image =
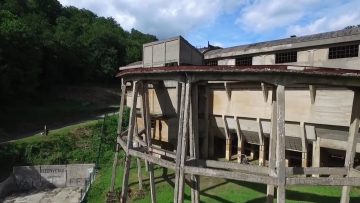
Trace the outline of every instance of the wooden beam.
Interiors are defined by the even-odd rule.
[[[140,158],[136,158],[137,164],[137,171],[139,187],[139,190],[142,190],[143,188],[142,177],[141,162]],[[137,136],[138,134],[138,129],[137,120],[135,117],[135,128],[133,137]],[[139,141],[138,143],[135,139],[134,145],[135,147],[139,147]]]
[[[129,121],[129,127],[127,139],[126,156],[125,162],[123,179],[121,197],[121,203],[126,203],[127,201],[128,191],[128,187],[129,175],[130,171],[131,157],[129,153],[129,148],[130,150],[133,146],[133,137],[136,115],[136,108],[138,92],[138,86],[139,86],[137,81],[133,81],[133,90],[132,94],[133,100],[131,105]]]
[[[190,157],[194,158],[195,160],[199,159],[199,133],[198,124],[199,126],[198,119],[198,86],[197,84],[193,84],[192,90],[191,94],[192,94],[190,106],[190,111],[189,128],[189,132],[190,140],[189,138]],[[200,201],[200,196],[199,192],[200,188],[200,176],[196,175],[191,175],[191,195],[192,203],[199,203]]]
[[[235,163],[235,162],[222,161],[208,160],[202,160],[198,159],[200,160],[192,160],[186,165],[197,167],[204,167],[220,169],[233,170],[238,170],[245,173],[259,174],[264,175],[268,175],[270,172],[268,167],[253,165]]]
[[[150,110],[149,99],[148,84],[144,82],[143,81],[142,90],[143,112],[145,128],[146,129],[146,133],[145,135],[148,148],[152,147],[151,132],[151,127]],[[150,182],[151,202],[154,203],[156,203],[156,198],[155,183],[155,179],[153,165],[152,163],[148,163],[149,176]]]
[[[175,163],[174,163],[170,161],[166,160],[153,156],[149,154],[147,154],[138,150],[132,149],[130,149],[129,152],[129,154],[135,157],[138,157],[147,161],[158,165],[164,167],[172,169],[175,169]]]
[[[125,101],[126,93],[126,85],[122,83],[121,88],[121,92],[120,105],[119,114],[117,131],[117,135],[120,135],[122,131],[123,114],[124,110]],[[115,187],[116,171],[117,173],[118,157],[119,151],[118,144],[115,152],[112,169],[111,185],[110,188],[110,192],[114,192]]]
[[[182,83],[181,86],[180,108],[179,111],[179,120],[177,142],[176,158],[175,177],[174,196],[174,201],[172,202],[177,203],[178,201],[179,190],[179,186],[180,178],[179,180],[180,172],[180,167],[181,163],[180,158],[181,160],[182,139],[184,119],[185,101],[185,96],[186,92],[185,83]]]
[[[272,103],[271,122],[270,136],[269,143],[269,170],[274,171],[268,174],[273,177],[276,176],[274,172],[276,170],[276,153],[277,133],[277,109],[276,92],[276,88],[275,85],[272,89]],[[273,203],[274,195],[274,185],[267,185],[267,203]]]
[[[202,148],[201,152],[202,158],[207,159],[209,155],[209,108],[210,108],[209,104],[210,96],[209,88],[206,84],[205,86],[205,93],[204,91],[205,96],[204,113],[204,134],[202,140]]]
[[[277,203],[285,203],[286,199],[285,190],[286,173],[285,168],[286,170],[285,161],[285,87],[282,85],[278,85],[277,88],[276,93],[277,103],[276,107],[277,111],[277,129],[276,127],[277,134],[277,139],[276,158],[277,176],[279,184],[278,186],[277,193]]]
[[[262,175],[258,175],[245,173],[234,171],[221,170],[217,169],[203,168],[199,167],[185,166],[185,173],[212,177],[228,179],[235,180],[250,182],[265,184],[270,184],[275,185],[277,184],[277,180],[276,178]]]
[[[184,181],[185,179],[184,168],[186,157],[187,144],[189,123],[190,110],[191,90],[191,85],[189,81],[185,84],[186,88],[185,100],[184,117],[184,122],[182,134],[182,141],[181,154],[180,163],[179,182],[178,203],[183,203],[184,199]]]
[[[348,175],[350,175],[350,171],[352,167],[353,169],[354,163],[354,159],[356,151],[357,138],[359,135],[360,110],[360,89],[359,91],[358,89],[354,91],[352,110],[350,122],[349,133],[346,153],[345,162],[344,166],[348,169]],[[342,189],[341,203],[348,203],[350,200],[349,194],[351,189],[349,186],[344,186]]]
[[[360,178],[358,177],[310,177],[298,177],[296,178],[287,178],[286,181],[287,185],[315,185],[334,186],[342,186],[346,187],[347,186],[360,186]]]
[[[289,167],[287,168],[286,169],[286,176],[297,175],[310,175],[314,174],[329,175],[342,175],[342,176],[347,174],[347,169],[344,167],[305,167],[307,168],[299,167]]]

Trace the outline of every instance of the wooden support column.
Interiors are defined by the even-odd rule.
[[[358,89],[354,91],[354,95],[350,123],[348,140],[345,161],[345,165],[344,165],[347,170],[347,176],[349,177],[351,171],[354,165],[354,159],[356,151],[357,139],[358,136],[359,138],[359,132],[360,110],[360,90]],[[349,186],[343,186],[342,190],[341,203],[349,203],[350,199],[349,192],[350,194],[351,187]]]
[[[192,94],[190,106],[190,110],[189,129],[189,134],[190,140],[189,138],[190,148],[189,146],[190,151],[190,155],[194,160],[198,160],[199,158],[199,144],[198,113],[198,88],[197,84],[193,84],[192,90],[191,94]],[[200,201],[200,193],[199,195],[200,187],[200,176],[198,175],[191,175],[191,199],[192,203],[199,203]]]
[[[272,87],[272,104],[271,123],[270,135],[269,144],[269,165],[270,173],[269,175],[273,177],[275,176],[276,162],[276,153],[277,133],[277,106],[276,91],[276,87]],[[267,203],[273,203],[274,195],[274,185],[267,185]]]
[[[264,138],[262,130],[261,119],[259,118],[257,118],[258,129],[259,143],[259,166],[264,166],[265,164],[265,149]]]
[[[277,103],[276,107],[277,111],[277,139],[276,158],[277,176],[278,180],[277,197],[277,203],[285,203],[286,199],[285,190],[286,172],[285,161],[285,88],[283,85],[279,85],[278,84],[276,93]]]
[[[142,176],[141,166],[141,162],[140,158],[137,157],[136,159],[137,163],[137,170],[138,168],[137,172],[138,178],[139,190],[142,190],[143,189]],[[137,137],[138,135],[138,131],[137,118],[135,118],[135,128],[133,137]],[[139,142],[134,140],[134,145],[135,147],[139,147],[140,146]]]
[[[307,163],[308,161],[307,156],[308,152],[307,145],[307,138],[306,133],[305,126],[304,122],[301,122],[300,125],[300,132],[302,144],[302,162],[301,166],[303,167],[307,167]]]
[[[151,132],[151,127],[150,108],[149,101],[148,84],[144,82],[142,86],[142,92],[143,110],[143,114],[145,131],[146,141],[148,148],[152,147]],[[154,172],[152,163],[148,162],[148,167],[150,183],[151,201],[153,203],[157,202],[156,201],[155,181]]]
[[[129,128],[127,138],[127,142],[126,157],[125,162],[123,179],[121,197],[121,201],[122,203],[126,203],[127,201],[128,191],[128,187],[129,175],[130,171],[131,157],[128,150],[133,148],[133,136],[135,123],[136,115],[136,109],[138,90],[138,82],[134,80],[133,85],[133,90],[132,94],[133,100],[131,105],[129,123]]]
[[[189,112],[191,95],[190,91],[191,87],[190,82],[186,82],[186,84],[183,84],[183,88],[181,100],[180,114],[179,123],[179,131],[177,147],[176,156],[175,180],[174,199],[174,203],[182,203],[184,194],[184,168],[186,156],[186,152],[187,138],[189,123]]]
[[[241,163],[242,161],[242,156],[244,153],[244,140],[245,140],[242,134],[241,135],[241,130],[239,121],[238,117],[234,116],[234,119],[236,123],[236,131],[238,140],[237,147],[237,159],[238,163]]]
[[[210,100],[209,89],[207,85],[205,87],[205,93],[204,91],[205,97],[204,115],[204,134],[202,140],[202,146],[201,155],[203,159],[207,159],[209,156],[209,107],[209,98]]]
[[[222,116],[224,126],[224,130],[226,138],[225,153],[225,158],[226,160],[231,161],[232,147],[232,140],[230,135],[229,132],[227,121],[225,115]]]
[[[122,127],[123,117],[124,106],[126,94],[126,86],[122,81],[121,90],[121,95],[120,104],[119,115],[117,131],[117,136],[120,136],[122,131]],[[116,150],[114,156],[113,164],[112,169],[112,176],[111,181],[110,192],[114,192],[115,186],[116,173],[117,171],[118,159],[119,149],[120,151],[119,143],[117,143]]]

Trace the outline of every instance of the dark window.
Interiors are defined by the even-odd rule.
[[[358,57],[359,46],[358,44],[356,45],[350,45],[344,46],[330,47],[329,50],[329,59],[343,58],[352,57]]]
[[[176,66],[179,64],[176,62],[172,62],[170,63],[165,63],[165,67]]]
[[[244,56],[246,57],[242,57],[236,58],[235,63],[236,66],[247,66],[252,65],[252,57],[250,56]]]
[[[275,63],[282,63],[297,62],[297,52],[295,51],[291,52],[286,52],[280,53],[276,53],[275,58]]]
[[[208,66],[217,66],[218,64],[217,60],[207,60],[206,62],[205,60],[205,65]]]

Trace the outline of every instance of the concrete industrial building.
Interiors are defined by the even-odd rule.
[[[274,100],[277,90],[274,86],[279,75],[287,73],[301,74],[318,71],[327,76],[330,82],[317,81],[317,76],[309,74],[306,82],[285,81],[286,85],[284,112],[284,154],[287,167],[353,167],[360,164],[357,156],[360,151],[358,132],[359,128],[357,123],[353,142],[350,142],[349,129],[354,111],[356,96],[350,82],[342,83],[331,82],[339,79],[332,74],[346,73],[350,75],[360,70],[359,48],[360,40],[360,27],[300,37],[293,36],[289,38],[227,48],[210,46],[200,49],[194,47],[180,36],[143,45],[143,60],[120,68],[120,76],[126,77],[127,71],[140,74],[142,69],[149,75],[142,75],[141,81],[155,80],[144,89],[147,93],[151,127],[150,135],[152,144],[171,151],[176,150],[179,143],[179,123],[182,101],[181,97],[183,86],[172,75],[179,66],[178,72],[197,71],[202,73],[216,71],[225,75],[207,76],[203,78],[218,78],[214,80],[207,79],[196,83],[196,87],[191,94],[195,95],[197,103],[198,137],[199,141],[195,148],[199,150],[198,158],[203,159],[224,158],[229,161],[235,160],[242,161],[242,157],[246,156],[251,160],[258,160],[257,165],[272,167],[271,143],[273,107]],[[232,68],[236,71],[260,72],[265,74],[256,79],[225,80]],[[138,109],[142,109],[143,101],[134,97],[134,91],[127,90],[126,104],[130,106],[135,102]],[[135,132],[143,132],[146,127],[143,115],[139,112],[135,124]],[[351,164],[347,165],[349,153],[349,143],[354,143],[354,156]],[[348,197],[344,193],[348,188],[344,186],[342,202],[349,202]],[[317,69],[312,67],[327,67],[324,69]],[[360,80],[356,77],[353,82]],[[132,78],[127,80],[138,81]],[[317,173],[315,177],[323,174]],[[157,78],[156,74],[162,74]]]

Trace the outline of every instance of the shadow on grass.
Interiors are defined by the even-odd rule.
[[[230,183],[251,189],[259,192],[264,194],[264,196],[256,198],[246,201],[246,203],[261,203],[266,202],[266,185],[254,183],[237,181],[233,180],[225,180],[225,181],[211,186],[206,188],[204,188],[200,191],[200,195],[209,198],[213,200],[213,202],[231,203],[233,202],[224,198],[213,194],[209,194],[208,192],[214,189],[216,189]],[[285,191],[286,193],[287,200],[292,200],[301,202],[302,201],[317,203],[325,202],[328,203],[336,203],[340,201],[340,197],[332,196],[328,196],[306,192],[300,192],[289,189]],[[161,183],[166,182],[174,189],[174,180],[176,174],[172,173],[164,176],[159,176],[155,177],[155,183],[157,184]],[[360,197],[352,197],[350,202],[354,203],[356,202],[360,202]],[[184,199],[191,201],[191,196],[184,193]],[[148,186],[149,184],[149,179],[144,179],[143,183]],[[190,186],[190,181],[186,179],[186,184]],[[137,184],[137,181],[130,184],[133,185]],[[205,200],[200,202],[205,203]],[[276,189],[275,192],[276,195]]]

